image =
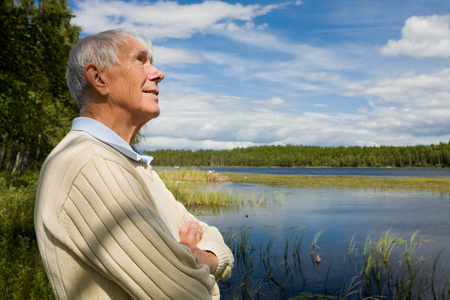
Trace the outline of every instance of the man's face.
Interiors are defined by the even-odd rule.
[[[128,37],[128,45],[120,44],[118,56],[118,63],[107,68],[106,73],[107,83],[110,91],[108,101],[110,105],[115,106],[128,113],[132,121],[137,123],[146,122],[154,118],[158,117],[160,112],[158,104],[159,99],[158,96],[159,92],[157,84],[164,78],[164,74],[151,64],[152,58],[145,46],[133,39]]]

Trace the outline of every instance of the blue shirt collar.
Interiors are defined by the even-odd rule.
[[[78,117],[73,120],[72,125],[71,131],[84,131],[88,133],[98,139],[114,148],[118,151],[130,158],[138,162],[142,162],[149,165],[154,158],[139,151],[134,145],[130,145],[124,141],[121,137],[109,128],[103,124],[91,118],[83,117]]]

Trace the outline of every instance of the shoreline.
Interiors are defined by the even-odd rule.
[[[283,175],[236,173],[219,173],[227,177],[231,182],[238,183],[242,183],[257,184],[289,188],[377,188],[389,190],[411,190],[431,192],[436,192],[450,194],[450,178],[408,177],[398,177],[394,178],[390,177],[339,176]]]

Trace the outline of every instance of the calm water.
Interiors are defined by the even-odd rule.
[[[448,195],[441,195],[408,191],[382,191],[373,189],[291,189],[266,187],[259,185],[226,183],[209,187],[215,189],[225,189],[249,195],[259,192],[282,200],[278,202],[271,202],[266,206],[260,207],[247,205],[237,209],[224,210],[217,215],[203,208],[193,212],[200,214],[199,218],[212,225],[216,226],[224,233],[237,233],[234,242],[241,238],[244,230],[249,236],[251,245],[248,250],[257,253],[258,249],[264,249],[272,241],[274,254],[280,263],[283,261],[282,252],[287,242],[292,243],[303,235],[302,252],[302,263],[301,271],[287,287],[284,294],[274,297],[268,283],[264,283],[264,268],[260,265],[260,272],[252,275],[256,283],[262,283],[260,299],[269,299],[286,298],[297,295],[302,291],[317,293],[338,293],[355,275],[361,267],[361,259],[350,263],[347,254],[351,239],[355,235],[357,254],[361,256],[366,239],[369,235],[373,241],[381,237],[389,230],[393,234],[408,240],[415,231],[419,232],[415,240],[423,244],[419,251],[430,264],[442,249],[437,271],[441,275],[449,275],[450,259],[450,199]],[[321,232],[315,251],[323,258],[321,264],[316,266],[310,258],[311,246],[314,236]],[[239,283],[243,274],[237,270],[228,283],[232,285]],[[404,251],[405,245],[397,245],[396,250],[399,254]],[[227,297],[226,287],[222,287]],[[402,174],[394,176],[411,176]],[[387,169],[388,173],[395,169]],[[314,170],[305,169],[310,172]]]
[[[280,167],[272,168],[233,167],[213,168],[204,167],[195,169],[208,170],[214,170],[221,173],[242,173],[265,174],[296,175],[325,176],[347,176],[392,177],[435,177],[450,178],[450,169],[439,169],[435,168],[431,169],[423,168],[278,168]]]

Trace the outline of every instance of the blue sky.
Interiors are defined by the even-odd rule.
[[[141,149],[221,149],[265,145],[367,146],[394,145],[400,146],[450,142],[450,0],[372,0],[230,1],[148,1],[71,0],[69,4],[75,16],[72,23],[81,26],[83,35],[124,26],[147,36],[153,41],[155,66],[165,73],[165,79],[160,84],[160,99],[161,115],[141,129],[145,139],[141,145]]]

